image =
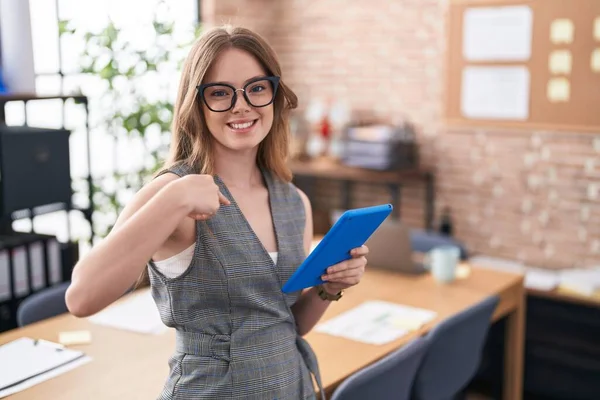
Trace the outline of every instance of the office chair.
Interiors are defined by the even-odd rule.
[[[358,371],[346,379],[333,393],[331,400],[385,400],[389,399],[400,400],[409,400],[415,375],[427,348],[427,342],[422,338],[416,338],[405,346],[369,366]]]
[[[65,282],[44,289],[29,296],[20,303],[17,312],[17,324],[20,327],[67,312],[68,312],[65,299],[65,294],[70,282]]]
[[[482,352],[490,325],[493,313],[499,301],[499,296],[492,296],[460,313],[443,321],[432,329],[424,338],[428,343],[428,349],[415,379],[413,394],[414,400],[447,400],[462,396],[463,391],[477,372],[481,359]]]

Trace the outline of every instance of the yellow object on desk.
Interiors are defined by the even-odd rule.
[[[469,277],[471,273],[471,268],[468,264],[462,263],[457,266],[456,273],[456,279],[465,279]]]
[[[596,290],[592,293],[588,293],[574,289],[564,285],[559,285],[557,289],[557,292],[567,295],[578,297],[581,297],[593,299],[600,301],[600,290]]]
[[[71,331],[59,332],[59,343],[65,346],[74,345],[78,345],[87,344],[91,343],[91,332],[87,330],[79,330],[77,331]]]

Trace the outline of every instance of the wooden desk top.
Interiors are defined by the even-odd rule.
[[[501,302],[494,316],[494,320],[499,319],[516,306],[518,299],[515,295],[522,290],[523,280],[522,276],[495,271],[479,269],[473,269],[467,278],[459,280],[447,285],[437,283],[430,275],[408,276],[370,268],[360,284],[348,291],[340,302],[332,304],[324,316],[323,321],[350,309],[367,300],[383,300],[436,311],[437,317],[418,331],[410,333],[391,343],[379,346],[365,344],[338,337],[334,338],[323,333],[311,332],[306,337],[313,347],[318,357],[323,381],[325,387],[337,386],[346,377],[407,343],[415,337],[424,334],[440,321],[463,310],[493,294],[500,294]]]
[[[364,344],[311,331],[306,337],[313,347],[318,357],[324,385],[330,391],[345,378],[362,367],[371,363],[429,329],[438,321],[459,312],[492,294],[501,294],[502,301],[495,314],[495,320],[511,311],[516,305],[522,292],[523,276],[475,268],[468,277],[448,285],[437,284],[430,276],[409,276],[382,271],[371,268],[366,273],[361,284],[349,290],[340,302],[331,305],[322,320],[328,319],[367,300],[384,300],[433,310],[438,313],[437,318],[418,332],[413,332],[390,344],[379,346]],[[12,396],[11,400],[50,398],[58,400],[67,399],[126,399],[130,400],[155,398],[164,384],[168,371],[168,360],[174,349],[174,331],[169,331],[161,335],[145,335],[98,326],[85,319],[77,319],[70,315],[62,315],[29,326],[0,334],[0,344],[25,336],[57,341],[59,332],[70,330],[88,330],[92,332],[92,344],[72,347],[83,350],[94,359],[90,363]]]

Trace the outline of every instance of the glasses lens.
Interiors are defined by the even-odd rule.
[[[245,92],[249,101],[252,106],[257,107],[267,106],[266,105],[273,101],[274,94],[273,85],[271,81],[266,79],[249,83],[245,88]]]
[[[210,86],[205,88],[203,92],[203,97],[209,108],[214,111],[223,111],[227,110],[231,107],[234,94],[233,88],[226,86],[216,85],[214,86]]]

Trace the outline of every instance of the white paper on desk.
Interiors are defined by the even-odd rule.
[[[520,120],[525,120],[529,117],[530,74],[528,69],[523,66],[470,66],[463,69],[461,89],[461,112],[466,118],[475,119]]]
[[[164,332],[169,328],[163,324],[154,301],[149,290],[139,293],[134,293],[130,295],[122,301],[114,304],[94,315],[88,318],[90,321],[97,324],[140,333],[149,334],[158,334]]]
[[[577,292],[583,295],[591,296],[600,290],[600,267],[594,268],[565,270],[561,272],[559,285],[563,288]]]
[[[64,348],[57,344],[40,340],[36,346],[34,339],[24,337],[0,346],[0,399],[26,389],[44,381],[50,379],[91,361],[91,358],[79,351]]]
[[[315,329],[316,331],[365,343],[378,345],[387,343],[397,339],[411,331],[419,328],[424,324],[435,318],[436,312],[382,301],[368,301],[329,320],[319,324]]]
[[[529,60],[531,53],[533,14],[531,8],[527,6],[506,6],[504,7],[476,7],[467,9],[464,13],[463,36],[463,58],[468,61],[525,61]]]
[[[554,289],[558,286],[559,282],[559,273],[556,271],[528,267],[526,269],[524,285],[527,288],[545,291],[549,291]]]

